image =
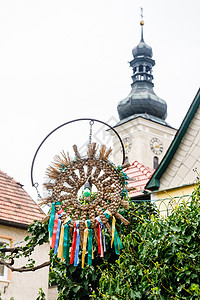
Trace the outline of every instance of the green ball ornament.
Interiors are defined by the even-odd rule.
[[[89,197],[91,194],[91,192],[89,188],[85,188],[84,192],[83,193],[84,197]]]

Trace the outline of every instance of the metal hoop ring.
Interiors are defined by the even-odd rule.
[[[122,149],[122,153],[123,157],[122,164],[123,165],[125,161],[125,151],[123,143],[121,138],[117,131],[111,126],[108,124],[104,122],[97,119],[85,118],[78,118],[80,119],[75,119],[64,123],[59,126],[50,132],[43,140],[38,147],[33,158],[31,166],[31,182],[33,187],[35,184],[33,178],[33,170],[36,157],[40,149],[43,144],[47,139],[50,135],[51,135],[56,131],[62,127],[71,123],[73,123],[79,121],[88,121],[93,122],[92,126],[94,123],[94,122],[98,122],[103,124],[110,128],[117,136],[121,144]]]

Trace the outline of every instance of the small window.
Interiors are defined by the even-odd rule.
[[[156,169],[157,169],[159,162],[159,160],[157,156],[154,156],[153,161],[153,168]]]
[[[146,66],[146,72],[150,73],[150,67],[148,66]]]
[[[143,72],[143,65],[140,65],[139,68],[139,72]]]
[[[8,268],[6,266],[2,265],[0,265],[0,281],[8,281]],[[10,240],[5,239],[0,237],[0,247],[1,247],[5,244],[10,244]],[[6,253],[5,254],[6,256]]]

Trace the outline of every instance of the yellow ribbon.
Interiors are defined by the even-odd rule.
[[[88,228],[87,221],[85,221],[85,225],[86,227],[84,231],[83,245],[82,258],[82,268],[84,268],[85,258],[86,249],[87,245],[88,234],[89,230]]]
[[[70,216],[66,217],[66,218],[63,223],[64,226],[70,219]]]
[[[114,240],[115,226],[116,220],[114,216],[113,215],[112,222],[112,234],[111,247],[112,248]]]
[[[61,258],[62,262],[64,258],[63,257],[63,246],[64,232],[64,227],[62,223],[61,227],[61,231],[60,236],[58,249],[57,256]]]

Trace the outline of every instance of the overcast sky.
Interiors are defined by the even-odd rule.
[[[132,58],[132,49],[140,42],[140,7],[143,7],[144,23],[144,41],[153,48],[153,54],[156,64],[153,69],[155,93],[169,104],[167,122],[178,129],[187,111],[199,88],[200,52],[200,20],[199,16],[200,6],[200,0],[185,1],[173,0],[164,1],[158,0],[73,0],[54,1],[48,0],[0,0],[0,99],[1,103],[0,134],[1,147],[0,158],[0,169],[16,180],[24,184],[26,189],[33,198],[37,199],[35,191],[31,186],[30,171],[32,161],[35,151],[45,136],[56,127],[63,123],[76,118],[93,117],[105,122],[118,120],[117,103],[128,95],[130,91],[131,77],[132,71],[128,63]],[[89,124],[80,124],[72,126],[67,126],[51,136],[41,149],[35,162],[34,181],[38,182],[41,188],[44,169],[52,159],[52,155],[57,154],[61,149],[70,150],[69,145],[73,144],[82,145],[88,137],[89,131]]]

